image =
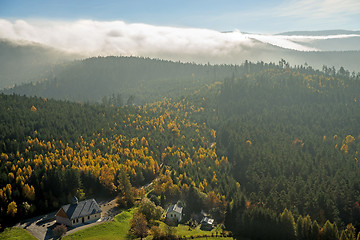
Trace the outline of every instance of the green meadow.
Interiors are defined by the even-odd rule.
[[[30,233],[23,229],[22,228],[12,227],[13,228],[8,228],[3,231],[5,232],[0,233],[0,239],[3,240],[36,240],[36,238],[30,234]]]

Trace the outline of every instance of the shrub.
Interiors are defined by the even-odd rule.
[[[67,231],[67,227],[63,224],[59,225],[57,225],[52,231],[55,238],[59,238],[64,235],[65,235]]]

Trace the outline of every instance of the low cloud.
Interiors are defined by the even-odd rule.
[[[73,53],[81,53],[87,55],[151,55],[155,53],[175,53],[194,54],[225,55],[236,49],[244,47],[252,47],[253,41],[239,32],[226,34],[211,30],[201,29],[164,27],[142,24],[129,24],[121,21],[103,22],[88,20],[82,20],[74,22],[29,22],[22,20],[11,22],[7,20],[0,20],[0,37],[16,41],[27,41],[39,43]]]
[[[249,56],[254,55],[255,48],[259,54],[270,45],[282,48],[300,51],[316,51],[317,49],[300,44],[303,42],[307,42],[318,39],[326,39],[327,37],[289,36],[250,34],[246,34],[236,31],[225,33],[207,29],[185,28],[159,26],[137,23],[128,23],[121,21],[114,21],[106,22],[87,20],[81,20],[72,22],[50,21],[44,20],[30,21],[20,20],[12,21],[0,19],[0,38],[7,39],[13,41],[24,41],[37,43],[41,44],[72,53],[81,54],[86,57],[95,56],[120,55],[146,56],[151,57],[165,58],[175,60],[188,60],[195,61],[198,59],[215,59],[226,58],[233,59],[242,56]]]

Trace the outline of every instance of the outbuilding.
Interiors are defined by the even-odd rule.
[[[201,228],[203,230],[208,230],[208,231],[212,230],[214,221],[214,219],[207,217],[203,217],[203,218],[200,223],[201,225],[200,229]]]

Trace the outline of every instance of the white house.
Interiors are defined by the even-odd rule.
[[[181,207],[176,204],[172,205],[167,209],[166,218],[173,221],[178,222],[180,222],[182,218],[182,215],[183,207]]]
[[[90,199],[78,202],[78,198],[74,197],[71,204],[65,205],[60,208],[56,214],[56,222],[62,224],[69,226],[75,226],[84,223],[95,221],[100,219],[102,211],[97,203],[94,199]]]

